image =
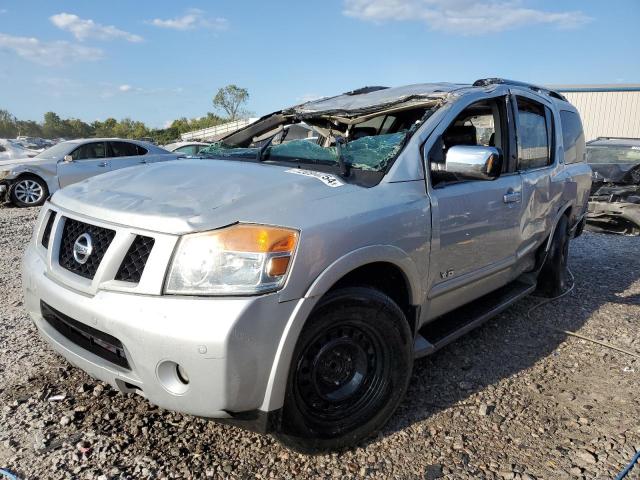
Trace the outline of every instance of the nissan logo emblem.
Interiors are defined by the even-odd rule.
[[[92,240],[91,236],[87,233],[83,233],[76,239],[73,248],[73,256],[76,262],[82,265],[86,263],[93,251],[93,247]]]

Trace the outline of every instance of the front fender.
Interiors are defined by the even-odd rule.
[[[58,190],[59,186],[57,178],[57,172],[54,167],[53,169],[37,166],[21,165],[13,168],[11,171],[11,175],[6,178],[8,183],[12,183],[22,175],[29,174],[37,176],[43,179],[47,185],[50,194],[51,194]]]
[[[300,334],[313,309],[323,295],[327,293],[335,283],[349,273],[357,268],[371,263],[382,262],[390,263],[397,266],[404,274],[410,291],[409,296],[411,303],[415,305],[420,303],[418,294],[421,290],[420,279],[416,265],[410,257],[404,251],[397,247],[389,245],[376,245],[361,248],[348,253],[330,264],[317,278],[308,289],[303,298],[296,300],[297,304],[283,331],[272,366],[263,403],[260,409],[269,412],[283,407],[289,371],[295,347]]]

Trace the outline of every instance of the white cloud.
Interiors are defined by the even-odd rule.
[[[380,23],[388,21],[422,21],[434,30],[469,35],[483,35],[533,24],[546,24],[565,29],[579,27],[592,20],[581,11],[551,12],[524,7],[524,0],[345,0],[343,13],[348,16],[367,21]]]
[[[203,10],[193,8],[186,11],[184,15],[179,17],[168,19],[161,19],[157,18],[149,21],[147,23],[158,27],[184,31],[185,30],[192,30],[198,28],[204,28],[216,30],[226,30],[228,27],[228,20],[222,17],[212,18],[206,17]]]
[[[90,19],[83,19],[74,14],[64,13],[60,13],[50,17],[50,21],[57,27],[65,31],[72,33],[78,40],[82,41],[91,38],[102,40],[121,39],[131,42],[139,42],[144,41],[142,37],[119,29],[114,26],[105,26],[97,23]]]
[[[146,95],[150,96],[159,95],[165,96],[170,95],[179,95],[183,93],[184,89],[181,87],[168,88],[170,87],[153,87],[149,88],[143,87],[139,87],[128,84],[124,84],[116,85],[108,83],[102,83],[99,95],[102,98],[111,98],[121,94],[134,95]]]
[[[28,60],[46,66],[56,66],[79,61],[94,61],[100,59],[103,55],[102,50],[95,48],[79,45],[64,41],[45,42],[33,37],[26,37],[14,36],[0,33],[0,49],[11,51]]]

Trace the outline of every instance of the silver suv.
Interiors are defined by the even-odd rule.
[[[123,392],[136,392],[163,408],[224,421],[276,435],[283,443],[302,451],[328,450],[354,444],[384,426],[405,394],[415,359],[437,350],[537,288],[552,295],[563,289],[569,241],[583,222],[592,175],[585,161],[582,129],[576,109],[557,93],[527,84],[488,78],[472,84],[422,84],[395,88],[369,87],[292,107],[266,116],[200,152],[202,157],[109,173],[59,190],[45,205],[24,259],[23,275],[26,306],[43,337],[70,362]],[[302,122],[314,130],[311,137],[287,141],[288,126]]]

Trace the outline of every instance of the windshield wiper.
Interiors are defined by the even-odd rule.
[[[259,162],[263,161],[264,157],[264,154],[271,145],[276,136],[282,131],[282,136],[280,142],[282,143],[285,139],[288,133],[289,129],[282,129],[270,137],[265,143],[258,151],[256,155],[256,160]]]
[[[336,150],[337,154],[337,159],[340,170],[340,175],[345,178],[348,178],[350,174],[350,166],[344,160],[342,153],[342,146],[346,143],[346,139],[340,136],[335,137]]]

